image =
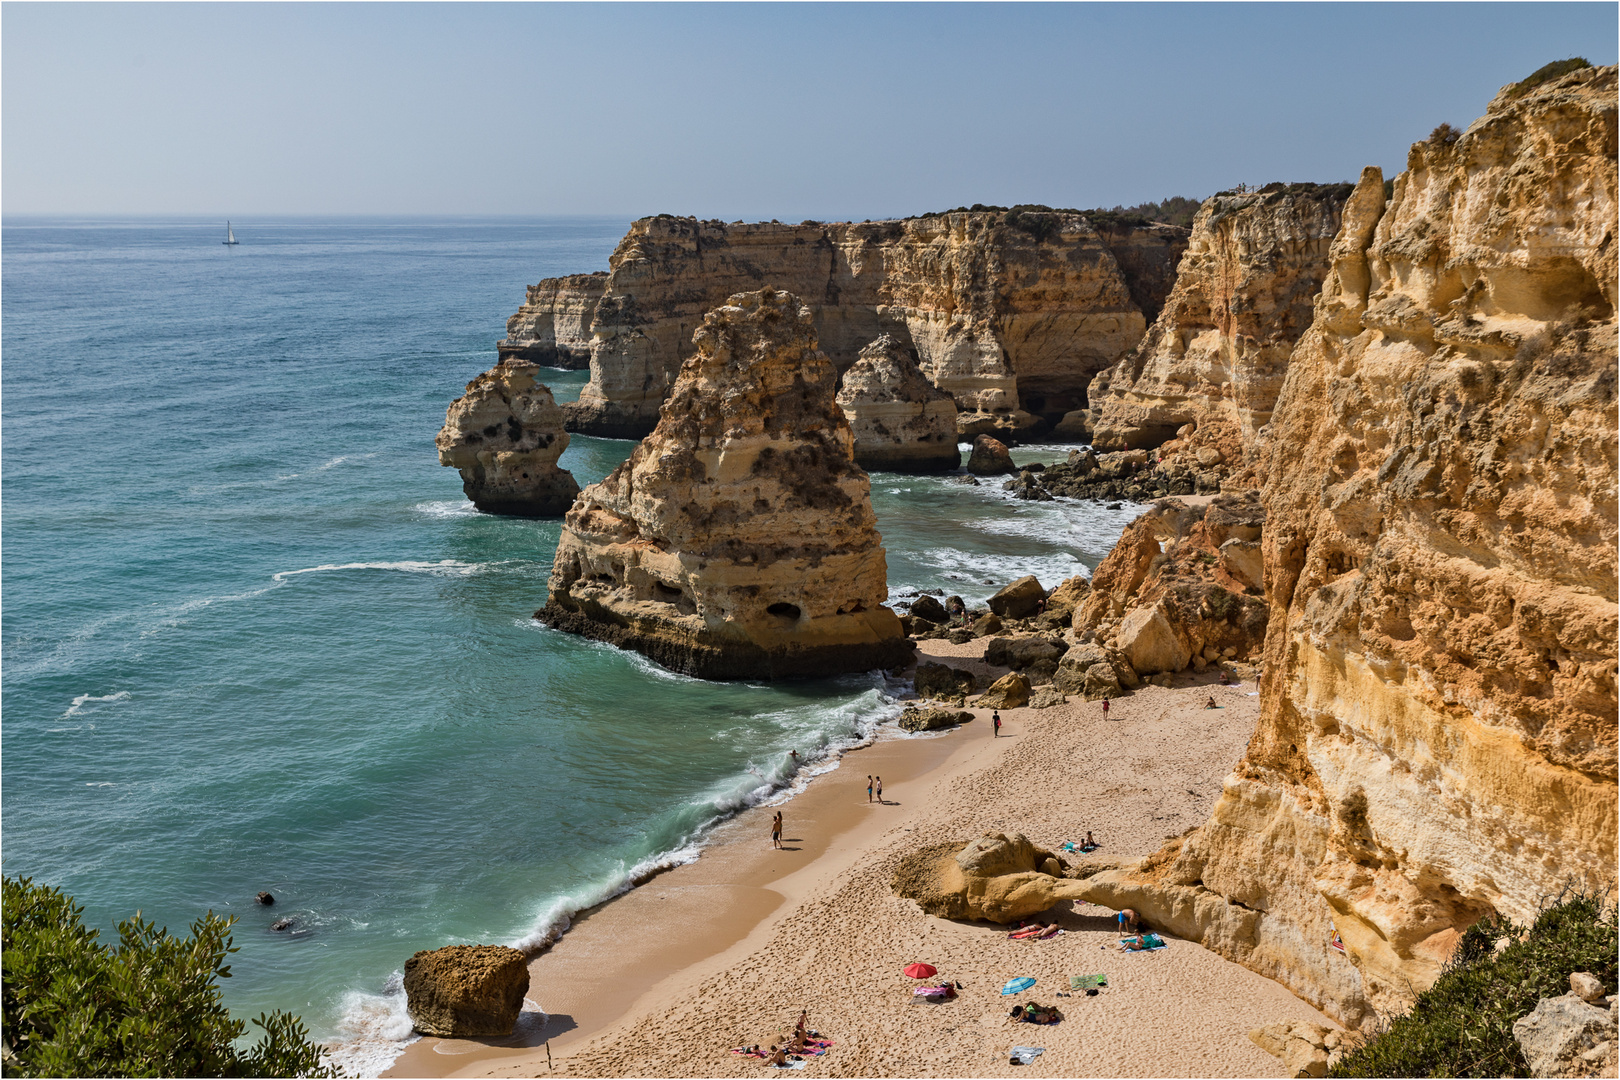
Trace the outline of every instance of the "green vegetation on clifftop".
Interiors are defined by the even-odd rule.
[[[1464,933],[1446,970],[1431,988],[1418,996],[1411,1010],[1333,1066],[1330,1077],[1526,1077],[1530,1072],[1512,1033],[1513,1022],[1534,1010],[1540,999],[1567,994],[1571,973],[1585,971],[1599,978],[1610,995],[1616,992],[1617,925],[1615,908],[1592,893],[1574,893],[1547,907],[1527,929],[1505,920],[1484,920]]]

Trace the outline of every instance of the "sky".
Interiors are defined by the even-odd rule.
[[[1482,114],[1495,91],[1550,61],[1580,54],[1596,64],[1615,64],[1620,22],[1616,3],[1270,4],[120,4],[7,2],[0,6],[0,209],[4,214],[273,216],[296,215],[476,216],[689,214],[730,220],[877,219],[978,203],[1089,208],[1211,193],[1242,183],[1353,180],[1367,164],[1398,172],[1410,145],[1443,121],[1462,128]]]

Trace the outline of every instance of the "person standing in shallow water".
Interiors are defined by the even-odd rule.
[[[783,816],[781,811],[777,811],[774,816],[772,826],[772,835],[773,849],[781,849],[783,846],[781,842],[781,837],[783,826]]]

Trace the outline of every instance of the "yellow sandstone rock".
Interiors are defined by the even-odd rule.
[[[571,505],[580,488],[571,473],[556,466],[571,438],[563,428],[563,415],[548,387],[535,380],[540,369],[533,363],[507,360],[469,382],[464,395],[448,406],[445,423],[436,439],[440,464],[460,470],[465,494],[483,512],[528,517],[561,517]]]
[[[1087,898],[1124,906],[1272,977],[1350,1026],[1399,1011],[1436,978],[1462,930],[1494,911],[1524,922],[1568,882],[1599,884],[1616,880],[1616,597],[1616,68],[1582,69],[1533,88],[1506,87],[1463,136],[1415,144],[1387,202],[1379,170],[1367,169],[1347,205],[1312,326],[1296,348],[1260,456],[1266,471],[1264,557],[1269,617],[1260,725],[1206,824],[1135,868],[1092,878]]]
[[[1090,390],[1095,427],[1093,444],[1103,451],[1157,447],[1173,438],[1184,424],[1226,423],[1251,444],[1258,430],[1269,421],[1293,347],[1311,323],[1313,299],[1329,269],[1328,253],[1351,185],[1275,184],[1252,193],[1214,195],[1200,208],[1169,299],[1139,346],[1113,367],[1099,375]],[[1199,465],[1217,465],[1219,451],[1207,446],[1199,451]]]
[[[818,349],[809,310],[796,296],[768,289],[736,295],[708,315],[694,335],[697,351],[685,364],[657,427],[607,479],[584,490],[565,519],[550,583],[550,599],[537,617],[555,627],[640,651],[666,667],[704,678],[781,678],[895,667],[912,656],[897,616],[887,606],[886,562],[870,501],[868,476],[853,462],[851,429],[834,400],[835,368]]]
[[[582,275],[540,282],[508,330],[509,347],[553,348],[561,355],[587,342],[592,378],[568,412],[570,430],[603,436],[641,437],[653,427],[705,312],[765,279],[802,297],[811,309],[820,344],[841,372],[853,366],[862,349],[885,332],[917,355],[924,376],[956,399],[960,433],[1028,431],[1085,405],[1085,389],[1092,377],[1135,345],[1163,300],[1186,241],[1186,230],[1160,225],[1099,230],[1075,213],[1024,214],[1010,222],[1005,212],[961,212],[897,221],[822,224],[726,223],[663,215],[636,221],[613,254],[606,279]],[[546,311],[557,313],[548,331]]]
[[[910,351],[886,333],[861,350],[858,362],[843,374],[837,399],[852,428],[856,462],[866,469],[911,472],[953,471],[961,465],[954,398],[926,381]]]

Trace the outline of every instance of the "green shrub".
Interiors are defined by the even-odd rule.
[[[1594,66],[1582,56],[1567,59],[1546,64],[1515,85],[1512,96],[1517,97],[1542,84],[1574,71]]]
[[[82,908],[57,889],[34,885],[30,878],[2,879],[3,937],[0,942],[0,1040],[4,1047],[4,1076],[340,1076],[321,1063],[321,1046],[310,1041],[300,1019],[280,1011],[253,1021],[265,1035],[246,1053],[236,1047],[247,1026],[230,1018],[215,980],[231,975],[225,958],[235,951],[228,931],[234,921],[209,914],[193,923],[191,937],[179,940],[137,915],[119,924],[119,947],[100,944],[97,931],[81,925]]]
[[[1455,144],[1461,136],[1461,132],[1448,123],[1443,122],[1432,130],[1427,140],[1430,144],[1445,147],[1449,147]]]
[[[1514,1021],[1532,1011],[1540,999],[1568,993],[1570,974],[1583,970],[1594,974],[1612,995],[1616,990],[1617,927],[1615,909],[1592,891],[1566,891],[1525,929],[1501,918],[1479,922],[1463,935],[1446,970],[1431,988],[1418,996],[1408,1014],[1389,1022],[1368,1042],[1339,1061],[1328,1075],[1338,1077],[1464,1077],[1529,1076],[1529,1069],[1511,1033]],[[1503,940],[1510,943],[1498,954],[1494,947]]]

